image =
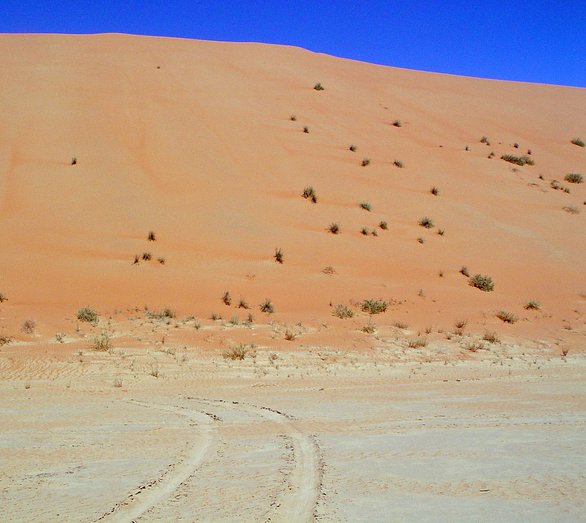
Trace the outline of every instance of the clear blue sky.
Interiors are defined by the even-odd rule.
[[[482,1],[360,0],[206,0],[78,0],[72,1],[0,0],[0,33],[94,33],[113,32],[226,41],[249,41],[293,45],[337,56],[393,66],[471,76],[586,87],[586,0],[488,0]]]

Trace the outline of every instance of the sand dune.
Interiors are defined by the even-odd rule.
[[[586,137],[586,90],[456,77],[360,63],[281,46],[110,35],[0,35],[0,297],[0,408],[4,420],[0,449],[0,501],[10,521],[385,521],[392,515],[402,521],[579,521],[585,511],[583,358],[586,345],[586,184],[564,180],[568,173],[586,174],[586,149],[571,140]],[[487,293],[468,284],[473,275],[490,276],[495,288]],[[82,322],[76,312],[85,305],[99,313],[95,322]],[[387,311],[364,310],[364,300],[377,300]],[[506,154],[531,160],[522,166],[503,160]],[[311,186],[317,203],[301,195]],[[273,314],[259,309],[269,299]]]

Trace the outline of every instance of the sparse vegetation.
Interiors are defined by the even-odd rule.
[[[394,166],[399,168],[403,168],[404,166],[403,162],[399,160],[394,160],[393,164]]]
[[[0,347],[10,343],[14,340],[13,339],[11,336],[4,335],[0,335]]]
[[[320,91],[325,89],[322,85],[322,84],[318,82],[314,86],[314,90]]]
[[[500,158],[506,161],[520,166],[529,165],[531,166],[534,165],[534,160],[528,156],[517,156],[509,154],[505,154]]]
[[[335,268],[331,266],[327,266],[322,269],[322,272],[327,275],[332,275],[336,274]]]
[[[238,305],[238,308],[242,308],[247,310],[248,309],[250,308],[248,304],[244,298],[240,298]]]
[[[397,127],[401,127],[402,125],[401,121],[399,120],[394,120],[392,124],[393,126]]]
[[[8,299],[4,293],[0,292],[0,303],[2,303],[8,300]]]
[[[494,284],[491,277],[486,275],[476,274],[474,276],[470,277],[469,281],[469,285],[479,289],[485,292],[489,292],[494,290]]]
[[[415,337],[417,338],[412,338],[408,340],[408,347],[411,348],[422,348],[427,346],[427,339],[424,337]]]
[[[174,310],[168,307],[165,308],[161,310],[150,311],[147,309],[146,314],[148,318],[158,320],[166,320],[173,319],[177,316]]]
[[[339,304],[334,307],[333,311],[333,315],[341,319],[346,319],[351,318],[354,316],[354,312],[350,308],[343,304]]]
[[[223,352],[224,359],[237,360],[244,360],[245,356],[246,356],[250,349],[247,345],[241,343],[230,348]]]
[[[65,333],[59,332],[55,334],[56,342],[63,343],[65,342],[65,337],[66,337]]]
[[[483,135],[480,141],[480,142],[487,145],[490,145],[490,142],[488,137]]]
[[[279,248],[276,248],[273,256],[276,262],[280,264],[283,264],[284,260],[284,255],[283,251]]]
[[[561,208],[566,212],[570,214],[579,214],[580,212],[580,210],[575,206],[565,206]]]
[[[555,180],[552,180],[550,183],[550,187],[555,190],[560,190],[568,194],[570,193],[570,189],[562,185],[559,181]]]
[[[363,166],[364,167],[369,165],[370,163],[370,159],[368,158],[363,158],[362,163],[361,161],[361,166]]]
[[[439,230],[438,228],[437,234],[441,236],[444,236],[445,234],[445,229],[441,228]]]
[[[212,313],[210,317],[211,320],[214,321],[218,321],[222,319],[222,316],[216,313]]]
[[[164,257],[158,257],[157,260],[158,261],[160,265],[165,265],[166,261]]]
[[[500,338],[499,338],[497,333],[493,331],[485,331],[485,332],[482,339],[490,343],[498,343],[500,342]]]
[[[575,138],[571,140],[571,143],[580,147],[585,147],[585,142],[579,138]]]
[[[349,149],[351,152],[355,152],[357,150],[357,146],[353,144],[352,143],[349,147]]]
[[[386,221],[381,221],[379,224],[380,229],[384,230],[388,230],[388,225]]]
[[[367,236],[369,233],[369,231],[367,227],[363,227],[360,232],[361,232],[362,235]]]
[[[305,133],[309,133],[309,128],[308,126],[304,126],[303,128],[303,132]]]
[[[501,310],[497,312],[496,317],[502,321],[506,323],[508,323],[512,324],[516,322],[518,318],[512,313],[507,311]]]
[[[457,320],[455,323],[455,328],[458,329],[463,329],[467,324],[468,323],[467,320]]]
[[[138,265],[140,260],[140,257],[137,255],[135,255],[134,258],[133,265]]]
[[[71,165],[76,165],[77,163],[77,158],[75,157],[73,157],[71,161]]]
[[[367,334],[374,334],[374,333],[376,329],[376,325],[370,322],[369,323],[361,328],[362,332],[366,333]]]
[[[274,307],[270,299],[265,299],[265,300],[260,306],[261,313],[262,312],[267,314],[271,314],[275,312]]]
[[[395,321],[393,324],[393,326],[399,329],[404,330],[408,328],[408,324],[404,322],[400,321]]]
[[[148,234],[147,240],[150,241],[156,241],[156,237],[155,232],[151,231]]]
[[[150,261],[152,258],[152,254],[149,252],[144,252],[142,255],[142,259],[145,261]]]
[[[89,307],[83,307],[78,310],[76,316],[79,321],[84,322],[95,324],[98,320],[98,313],[93,309]]]
[[[383,313],[387,310],[388,302],[381,300],[369,299],[365,299],[361,304],[361,311],[369,313],[370,315]]]
[[[296,121],[297,119],[296,115],[292,114],[292,116],[291,114],[289,118],[290,120],[291,121]]]
[[[527,302],[524,307],[527,310],[540,310],[541,306],[540,303],[534,300],[531,300]]]
[[[470,340],[464,344],[464,348],[467,350],[471,352],[477,352],[478,350],[482,350],[486,349],[484,343],[480,340]]]
[[[287,329],[285,332],[284,336],[285,340],[290,341],[294,341],[296,337],[296,334],[291,331]]]
[[[223,295],[222,296],[222,302],[225,304],[223,305],[230,306],[232,302],[232,300],[231,295],[229,291],[225,291]]]
[[[302,195],[303,199],[308,199],[313,203],[317,203],[317,195],[313,187],[312,186],[308,186],[304,188]]]
[[[370,212],[372,209],[372,207],[370,203],[366,201],[363,201],[359,203],[360,208]]]
[[[459,272],[466,277],[468,277],[470,276],[468,268],[465,266],[461,266],[461,268]]]
[[[583,177],[581,174],[577,173],[569,173],[565,175],[564,180],[570,183],[578,184],[583,183]]]
[[[418,237],[417,240],[418,243],[423,244],[424,244],[425,240],[421,237]]]
[[[341,231],[339,224],[335,223],[333,223],[329,225],[328,230],[331,233],[335,235],[339,234]]]
[[[418,224],[423,227],[427,229],[433,228],[434,227],[434,223],[433,222],[430,218],[426,217],[424,217],[419,220]]]
[[[102,332],[101,334],[95,337],[91,345],[91,349],[95,351],[102,352],[107,352],[112,348],[111,337],[108,332]]]
[[[439,195],[439,191],[438,187],[434,186],[430,189],[430,193],[435,196],[437,196]]]

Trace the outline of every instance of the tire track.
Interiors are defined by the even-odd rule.
[[[116,504],[112,509],[101,516],[98,521],[132,522],[172,495],[178,487],[196,473],[212,449],[214,426],[212,421],[221,421],[216,415],[179,407],[153,405],[148,403],[135,400],[128,400],[132,403],[148,408],[162,410],[175,413],[188,418],[196,422],[200,431],[199,437],[186,458],[182,461],[171,465],[167,471],[157,478],[141,485],[130,494],[121,502]]]
[[[268,420],[277,423],[283,430],[284,434],[291,443],[294,457],[293,469],[288,479],[287,492],[280,501],[275,504],[271,511],[271,515],[266,518],[267,522],[285,521],[308,522],[316,520],[317,503],[322,490],[322,478],[324,466],[321,456],[321,451],[315,436],[306,434],[297,429],[294,424],[294,418],[290,415],[272,408],[235,401],[229,401],[218,399],[211,399],[187,397],[185,398],[216,405],[221,404],[237,410],[243,410],[254,415],[259,415]]]

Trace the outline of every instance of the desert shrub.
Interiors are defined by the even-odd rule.
[[[157,260],[161,265],[165,265],[166,261],[164,257],[158,257]]]
[[[444,236],[445,234],[445,230],[443,229],[438,229],[437,234],[441,236]]]
[[[417,338],[412,338],[408,340],[408,347],[411,348],[422,348],[426,346],[427,344],[427,339],[424,337],[415,337]]]
[[[212,313],[210,317],[211,320],[214,321],[218,321],[222,319],[222,316],[216,313]]]
[[[270,299],[265,299],[265,300],[260,306],[260,307],[261,312],[268,313],[266,314],[271,314],[275,312],[274,307]]]
[[[534,163],[533,159],[527,156],[517,156],[509,154],[508,154],[501,156],[501,160],[502,159],[510,163],[512,163],[520,166],[529,165],[534,165]]]
[[[156,237],[155,232],[151,231],[148,234],[147,240],[150,241],[156,241]]]
[[[566,212],[570,214],[579,214],[580,212],[580,210],[575,206],[565,206],[561,208]]]
[[[296,115],[292,114],[294,115],[290,115],[289,119],[291,120],[289,121],[296,121],[297,119]]]
[[[343,304],[339,304],[334,307],[333,311],[333,315],[341,319],[346,319],[351,318],[354,316],[354,312],[350,308]]]
[[[586,143],[579,138],[575,138],[571,140],[571,143],[578,146],[583,147],[585,147]]]
[[[304,126],[303,128],[303,132],[305,133],[309,133],[309,128],[308,126]]]
[[[245,300],[244,298],[240,298],[238,305],[238,308],[248,309],[250,308],[248,304]]]
[[[176,314],[174,310],[168,307],[160,310],[150,311],[146,310],[146,314],[148,318],[158,320],[166,320],[175,318]]]
[[[369,323],[361,328],[361,331],[368,334],[372,334],[374,333],[376,329],[376,325],[372,323],[369,322]]]
[[[302,195],[303,199],[308,199],[313,203],[317,203],[317,195],[313,187],[312,186],[308,186],[304,188]]]
[[[231,295],[229,291],[225,291],[223,295],[222,296],[222,301],[226,306],[230,306],[232,302],[232,300]]]
[[[232,347],[223,352],[223,356],[225,359],[236,360],[244,360],[245,356],[250,350],[248,346],[244,344],[240,344]]]
[[[435,196],[437,196],[439,195],[439,191],[438,187],[434,186],[430,189],[430,193]]]
[[[581,174],[577,173],[567,173],[564,178],[566,182],[577,184],[583,183],[583,177]]]
[[[279,248],[276,248],[273,256],[276,262],[280,264],[283,264],[284,259],[284,255],[283,251]]]
[[[366,201],[363,201],[359,203],[360,208],[370,212],[372,209],[372,207],[370,203]]]
[[[370,232],[371,235],[376,237],[378,236],[378,232],[374,229]]]
[[[336,274],[335,268],[332,266],[327,266],[322,269],[322,272],[327,275],[332,275]]]
[[[418,243],[423,244],[424,244],[425,240],[421,237],[418,237],[417,240]]]
[[[352,143],[349,147],[349,150],[353,152],[355,152],[357,150],[357,146],[353,144]]]
[[[0,303],[2,303],[6,301],[7,301],[8,298],[7,298],[5,294],[0,292]]]
[[[490,145],[490,142],[488,137],[483,135],[480,141],[480,142],[487,145]]]
[[[467,324],[468,323],[467,320],[457,320],[454,325],[456,329],[463,329]]]
[[[363,227],[360,232],[362,233],[360,234],[367,236],[369,233],[369,231],[367,227]]]
[[[0,335],[0,347],[7,344],[11,343],[13,340],[14,339],[10,336],[4,335]]]
[[[397,127],[401,127],[402,125],[401,121],[399,120],[394,120],[392,124],[393,126]]]
[[[570,193],[570,191],[567,187],[563,186],[560,182],[556,180],[552,180],[550,183],[550,187],[555,190],[559,190],[563,191],[567,193]]]
[[[21,330],[26,334],[33,334],[36,327],[36,321],[32,319],[27,319],[22,323]]]
[[[397,321],[393,323],[393,326],[399,329],[400,329],[404,330],[408,328],[408,324],[404,322],[400,321]]]
[[[77,158],[75,157],[73,157],[71,161],[71,165],[76,165],[77,163]]]
[[[519,148],[519,144],[515,142],[513,145],[513,147],[518,149]]]
[[[540,303],[534,300],[531,300],[527,302],[524,307],[527,310],[540,310],[541,306]]]
[[[500,339],[495,331],[485,331],[485,332],[482,339],[490,343],[500,343]]]
[[[424,217],[419,220],[418,224],[423,227],[427,229],[433,228],[434,226],[433,222],[430,218],[426,217]]]
[[[77,312],[77,319],[80,321],[90,323],[97,323],[98,319],[98,315],[96,311],[89,307],[82,307]]]
[[[325,89],[324,88],[321,83],[320,84],[319,82],[314,85],[314,90],[320,91]]]
[[[331,233],[336,235],[340,233],[341,231],[339,224],[335,223],[333,223],[329,225],[328,230]]]
[[[470,340],[464,344],[464,348],[467,350],[471,352],[477,352],[478,350],[482,350],[486,349],[484,343],[480,340]]]
[[[137,255],[135,255],[134,258],[133,265],[138,265],[140,261],[140,257]]]
[[[511,313],[507,311],[501,310],[497,312],[496,317],[502,321],[506,323],[514,324],[517,320],[517,317],[512,313]]]
[[[386,221],[381,221],[379,224],[380,229],[384,230],[388,230],[388,225]]]
[[[403,162],[399,160],[394,160],[393,165],[399,168],[403,168],[404,166]]]
[[[370,314],[378,314],[383,313],[387,310],[388,304],[386,301],[382,300],[369,299],[365,299],[361,304],[361,310]]]
[[[491,277],[486,275],[476,274],[469,278],[469,285],[479,289],[486,292],[494,291],[494,284]]]
[[[92,342],[91,347],[92,350],[102,352],[106,352],[112,348],[111,337],[107,332],[102,332],[100,335],[96,336]]]
[[[362,162],[361,163],[362,166],[364,167],[369,165],[370,163],[370,159],[368,158],[363,158]]]
[[[229,321],[229,324],[233,326],[237,326],[239,325],[239,321],[238,317],[234,315],[234,317],[233,315]]]
[[[142,259],[146,261],[150,261],[152,258],[152,254],[149,252],[144,252],[142,255]]]
[[[294,341],[296,337],[296,334],[291,331],[287,329],[285,332],[284,336],[285,340],[290,341]]]

